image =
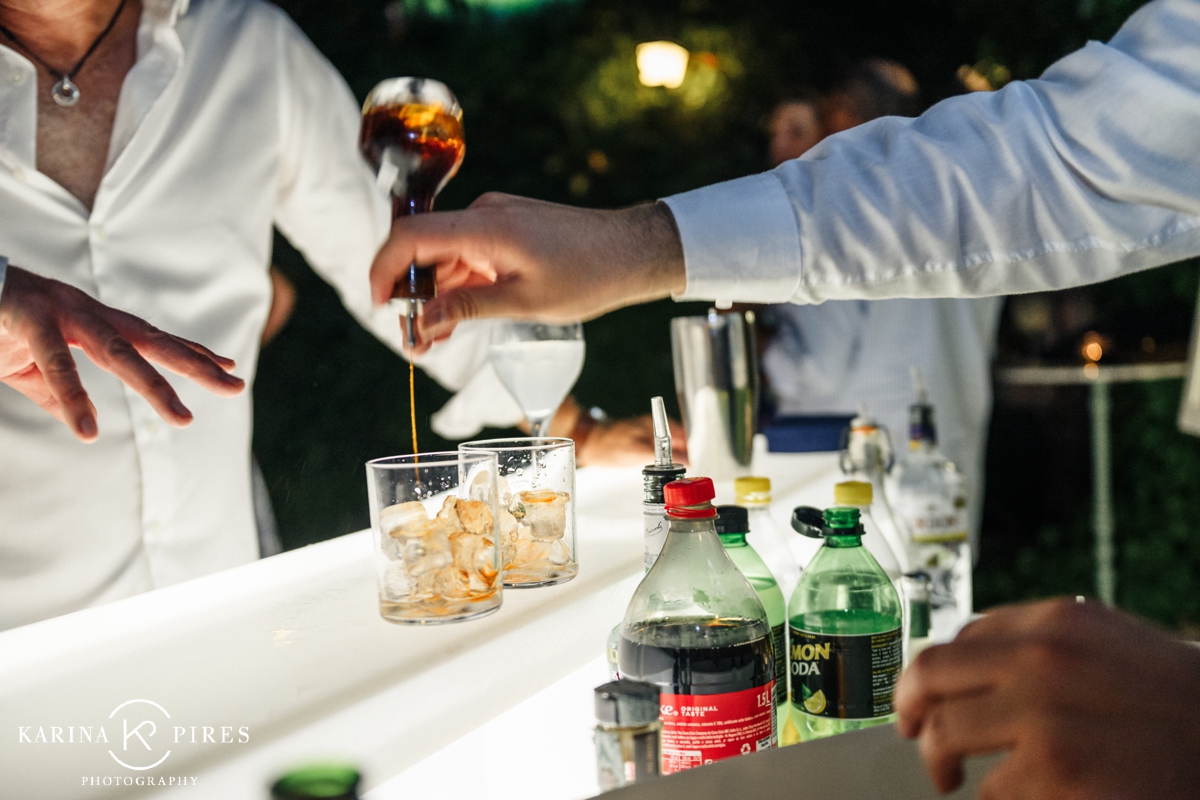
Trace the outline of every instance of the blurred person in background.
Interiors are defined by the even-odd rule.
[[[909,366],[919,367],[936,410],[939,447],[964,474],[968,489],[970,534],[974,554],[978,555],[979,522],[982,514],[986,439],[991,410],[991,369],[1003,298],[959,299],[927,298],[882,300],[834,300],[812,305],[781,304],[768,307],[769,335],[761,361],[776,415],[853,415],[864,402],[874,418],[889,429],[898,458],[903,458],[908,432],[908,408],[915,400]],[[772,117],[769,153],[773,168],[802,155],[826,137],[884,116],[914,117],[920,110],[919,85],[910,71],[897,62],[870,58],[854,65],[824,96],[786,100],[778,105]]]

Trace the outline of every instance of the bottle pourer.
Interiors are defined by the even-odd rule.
[[[673,467],[672,439],[664,402],[662,396],[654,396],[652,400],[652,414],[655,449],[655,466],[662,467]]]

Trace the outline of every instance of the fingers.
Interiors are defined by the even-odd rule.
[[[184,405],[169,382],[143,358],[133,344],[114,327],[99,317],[72,320],[76,342],[96,365],[115,375],[149,402],[159,416],[172,425],[183,427],[191,423],[192,414]],[[190,348],[179,345],[199,358]]]
[[[145,362],[148,360],[192,380],[209,391],[222,396],[233,396],[244,390],[244,381],[226,371],[235,364],[231,359],[218,356],[202,345],[182,339],[160,330],[131,315],[112,309],[104,309],[104,317],[116,334],[134,348],[135,359],[119,342],[110,341],[105,345],[108,350],[117,349],[109,355],[142,374],[141,363],[166,385],[170,386]],[[108,369],[103,363],[97,364]],[[80,344],[87,349],[81,339]]]
[[[476,218],[475,212],[440,212],[400,218],[394,221],[389,237],[377,254],[370,271],[372,298],[378,306],[392,297],[397,280],[415,263],[421,265],[437,265],[439,280],[445,275],[452,285],[462,285],[473,272],[495,276],[488,250],[491,245],[488,240],[479,243],[468,232],[471,221]]]
[[[1008,641],[956,641],[948,644],[932,647],[922,652],[902,674],[896,689],[895,702],[900,733],[910,738],[918,734],[930,709],[945,697],[979,693],[992,688],[1002,671],[1008,667]]]
[[[940,702],[929,711],[922,727],[918,741],[918,749],[929,773],[939,791],[946,792],[956,789],[963,782],[963,762],[968,756],[985,754],[1012,747],[1015,743],[1012,707],[1003,703],[995,693],[986,692]]]
[[[95,440],[98,432],[94,409],[80,380],[76,365],[67,343],[59,329],[55,325],[33,324],[26,329],[26,339],[29,350],[45,388],[45,393],[36,392],[41,398],[30,393],[34,388],[27,385],[25,393],[65,423],[82,441],[89,442]]]

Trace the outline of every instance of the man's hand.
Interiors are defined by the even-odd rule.
[[[80,380],[70,347],[80,347],[96,365],[110,372],[141,394],[167,423],[183,428],[193,417],[167,381],[148,362],[152,362],[191,379],[208,390],[221,395],[236,395],[244,389],[244,381],[228,373],[235,366],[233,361],[215,354],[203,346],[164,332],[131,315],[103,305],[82,292],[63,283],[38,276],[9,265],[0,304],[0,380],[21,392],[68,426],[83,441],[93,441],[98,435],[96,412]]]
[[[684,290],[686,281],[681,243],[669,210],[663,204],[649,204],[616,211],[588,210],[494,193],[483,196],[465,211],[424,214],[397,219],[371,270],[372,296],[378,305],[392,297],[397,280],[413,263],[437,266],[439,296],[425,304],[419,332],[424,351],[431,342],[448,337],[458,322],[479,317],[500,317],[559,322],[585,320],[623,306],[665,297]]]
[[[979,798],[1152,799],[1195,796],[1200,786],[1200,651],[1145,623],[1097,604],[1060,600],[1001,608],[965,627],[953,643],[925,650],[903,674],[895,695],[901,733],[919,739],[919,749],[938,789],[949,792],[963,782],[962,763],[966,756],[1009,750],[1009,755],[981,784]]]

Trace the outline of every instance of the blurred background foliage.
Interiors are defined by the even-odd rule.
[[[381,78],[398,75],[434,76],[452,86],[464,108],[468,152],[462,169],[438,200],[440,209],[462,208],[490,189],[603,208],[632,204],[763,169],[766,119],[775,102],[803,88],[823,89],[855,60],[876,55],[901,61],[915,73],[926,105],[964,91],[960,70],[965,65],[994,82],[1035,77],[1055,59],[1093,39],[1107,39],[1142,0],[943,0],[810,2],[805,0],[348,0],[279,0],[361,97]],[[409,451],[406,368],[398,358],[353,322],[333,293],[279,236],[274,260],[299,288],[293,320],[264,351],[255,387],[255,450],[268,482],[286,547],[293,547],[366,527],[365,459]],[[977,592],[978,606],[1044,594],[1092,592],[1090,473],[1086,390],[1066,388],[1021,393],[998,387]],[[1200,542],[1193,520],[1200,505],[1200,442],[1175,431],[1180,381],[1113,388],[1120,603],[1170,624],[1200,623]],[[1103,333],[1118,359],[1182,357],[1197,289],[1195,263],[1130,276],[1112,284],[1009,304],[1001,339],[1001,361],[1077,363],[1080,338],[1088,329]],[[663,302],[617,312],[587,324],[588,357],[575,395],[618,416],[644,413],[651,395],[673,396],[667,321],[702,308]],[[678,89],[648,88],[638,83],[633,49],[638,42],[667,38],[691,51],[687,79]],[[447,400],[448,392],[417,372],[418,422],[422,450],[448,448],[428,427],[429,415]]]

